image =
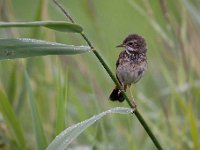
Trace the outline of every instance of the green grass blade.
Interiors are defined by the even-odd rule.
[[[22,128],[20,124],[17,119],[17,117],[14,112],[10,103],[9,102],[9,101],[1,88],[0,89],[0,110],[8,126],[11,130],[13,135],[14,135],[15,139],[17,142],[19,149],[25,149],[26,145],[25,143],[25,139]]]
[[[88,127],[90,126],[97,121],[106,115],[110,113],[128,114],[132,113],[133,110],[131,108],[117,107],[103,112],[84,121],[74,125],[66,129],[60,134],[51,142],[47,148],[47,150],[61,150],[66,149],[69,144],[78,136]]]
[[[47,144],[45,136],[44,131],[40,117],[36,104],[34,98],[32,91],[31,84],[30,86],[30,81],[28,80],[30,80],[28,75],[26,71],[25,73],[25,75],[26,87],[28,92],[30,105],[32,118],[34,128],[35,132],[35,136],[37,144],[38,149],[40,150],[44,150],[46,148]]]
[[[53,55],[67,55],[78,54],[88,52],[90,51],[90,48],[87,46],[77,46],[69,45],[58,43],[45,41],[33,39],[20,38],[18,39],[0,39],[0,60],[8,59],[23,58],[38,56]]]
[[[66,105],[66,101],[68,89],[68,73],[67,71],[67,75],[64,76],[64,84],[62,84],[62,80],[60,75],[59,75],[58,79],[58,83],[57,87],[58,91],[57,93],[58,93],[57,105],[56,110],[57,111],[56,116],[56,135],[57,135],[62,131],[65,129],[65,123]],[[61,72],[61,70],[59,71]],[[61,74],[63,73],[59,73]]]
[[[18,69],[16,64],[14,64],[9,78],[8,90],[7,93],[8,99],[9,99],[11,104],[13,104],[14,100],[15,102],[15,98],[17,91],[16,87],[17,85],[17,73],[16,75],[17,69]]]
[[[67,23],[64,21],[37,21],[33,22],[0,22],[0,28],[18,27],[44,27],[58,31],[65,32],[70,32],[81,33],[83,30],[81,26],[75,24]]]
[[[199,150],[199,140],[198,129],[197,125],[198,127],[197,123],[198,124],[195,118],[196,118],[194,112],[193,111],[192,104],[190,104],[188,108],[188,112],[189,116],[190,124],[191,135],[194,143],[194,150]]]

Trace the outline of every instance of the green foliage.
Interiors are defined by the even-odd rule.
[[[84,53],[85,52],[87,52],[91,49],[87,46],[78,46],[68,45],[57,43],[44,41],[40,40],[30,39],[20,38],[22,39],[0,39],[0,60],[8,59],[23,58],[39,56],[52,55],[64,55],[64,54],[68,55]]]
[[[26,86],[28,93],[30,105],[30,108],[32,117],[33,127],[34,125],[35,138],[37,142],[37,146],[38,150],[43,150],[45,149],[47,145],[45,136],[44,131],[41,120],[39,114],[34,98],[32,91],[31,85],[30,84],[30,80],[28,76],[27,72],[25,72],[25,78]]]
[[[130,108],[116,107],[103,112],[88,119],[84,121],[74,125],[66,129],[61,133],[51,142],[47,148],[47,150],[61,150],[66,149],[73,140],[79,135],[87,128],[106,115],[111,113],[126,114],[130,114],[134,111]]]
[[[16,116],[10,103],[2,89],[1,87],[0,89],[0,110],[2,114],[5,121],[6,121],[6,125],[9,127],[9,131],[12,139],[15,140],[16,145],[15,145],[17,149],[25,149],[26,146],[24,134],[21,126],[18,120],[17,121],[17,116]],[[13,135],[14,137],[11,136]]]
[[[17,27],[44,27],[58,31],[65,32],[71,32],[80,33],[82,32],[82,28],[79,25],[67,23],[63,21],[36,21],[34,22],[0,22],[0,28],[4,28]]]
[[[66,110],[66,103],[68,88],[69,84],[67,83],[69,82],[68,79],[68,74],[64,74],[60,72],[59,75],[63,74],[64,75],[63,79],[61,76],[58,76],[57,83],[57,92],[58,94],[56,102],[57,106],[56,107],[56,135],[57,135],[64,130],[66,125],[65,123],[66,113],[65,114]],[[61,71],[60,68],[59,71]]]
[[[114,48],[130,33],[138,33],[146,38],[148,46],[148,60],[149,64],[148,72],[144,75],[143,79],[134,86],[133,92],[139,109],[155,134],[164,149],[177,150],[199,149],[199,130],[200,84],[199,79],[200,73],[199,64],[200,50],[199,39],[199,14],[200,6],[198,0],[156,1],[134,0],[122,1],[118,0],[114,3],[110,0],[93,1],[89,0],[76,1],[72,0],[60,1],[65,6],[75,19],[84,29],[84,31],[109,65],[115,71],[115,63],[120,51]],[[12,61],[5,60],[0,62],[0,84],[4,92],[0,97],[0,102],[7,95],[7,100],[10,106],[4,106],[1,110],[0,135],[1,149],[15,149],[23,147],[15,133],[9,131],[14,131],[17,126],[23,127],[22,133],[25,138],[25,144],[30,149],[36,149],[37,142],[34,139],[37,133],[40,139],[45,134],[46,144],[42,145],[48,145],[63,128],[66,128],[85,120],[90,116],[101,112],[111,107],[119,106],[125,106],[126,104],[113,103],[107,100],[114,84],[99,64],[92,53],[86,53],[82,55],[64,56],[48,56],[39,58],[19,59]],[[86,130],[68,146],[73,149],[77,148],[110,149],[156,149],[144,130],[136,119],[128,117],[130,115],[113,115],[104,118]],[[57,9],[53,2],[45,0],[35,0],[33,4],[31,0],[12,1],[8,0],[0,3],[1,12],[0,17],[0,21],[59,20],[67,19]],[[44,39],[47,41],[54,41],[76,45],[86,45],[84,40],[77,34],[68,34],[57,32],[43,28],[32,28],[28,29],[20,28],[8,28],[4,29],[0,29],[0,38],[31,37],[37,39]],[[34,102],[44,130],[43,135],[39,135],[39,130],[34,130],[33,122],[30,118],[32,114],[27,96],[31,91],[34,96]],[[4,111],[11,108],[19,125],[9,123]],[[24,70],[27,70],[32,89],[27,91],[23,74]]]

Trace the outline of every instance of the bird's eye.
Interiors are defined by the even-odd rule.
[[[133,42],[130,42],[129,45],[132,46],[133,44]]]

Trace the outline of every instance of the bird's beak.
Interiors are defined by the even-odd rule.
[[[117,48],[121,47],[125,47],[125,45],[123,44],[118,45],[116,46]]]

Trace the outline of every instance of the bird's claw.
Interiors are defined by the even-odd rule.
[[[134,113],[137,109],[137,105],[133,97],[132,98],[132,102],[131,103],[133,107],[132,106],[133,112]]]
[[[125,91],[120,89],[118,92],[118,96],[121,92],[125,92]]]

